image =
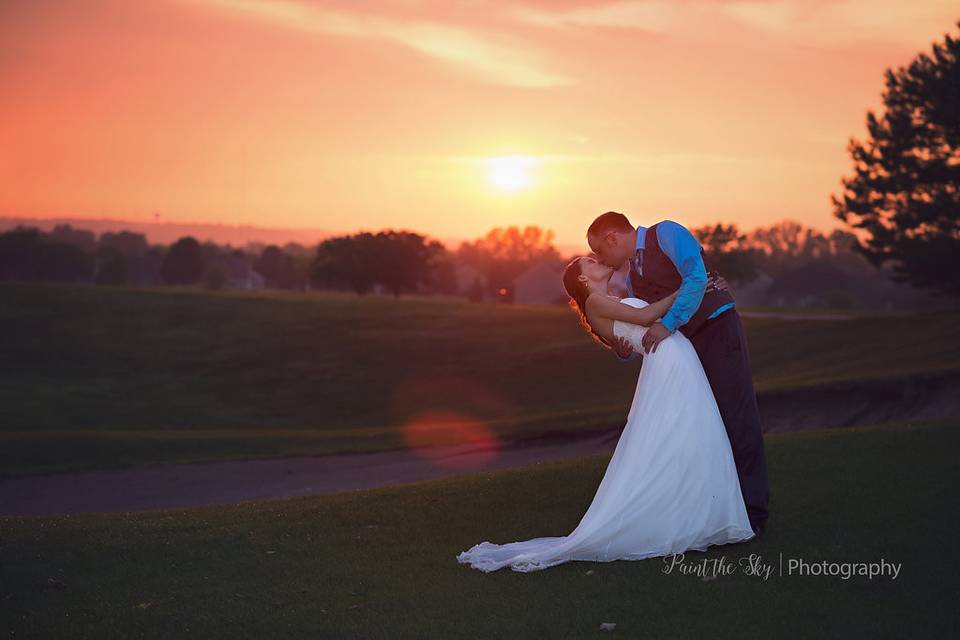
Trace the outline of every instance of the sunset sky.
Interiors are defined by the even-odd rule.
[[[579,244],[592,217],[612,208],[645,225],[667,217],[692,226],[720,220],[736,222],[746,229],[790,218],[825,229],[836,227],[829,198],[852,168],[846,149],[848,137],[865,138],[865,111],[880,108],[884,69],[900,67],[957,28],[957,0],[610,1],[302,0],[1,0],[0,16],[0,215],[44,217],[76,216],[171,221],[323,228],[332,231],[410,229],[442,238],[473,238],[496,226],[536,224],[555,231],[560,244]]]

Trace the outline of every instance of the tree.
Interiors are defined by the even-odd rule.
[[[932,57],[922,52],[907,67],[885,72],[886,88],[882,95],[885,111],[879,118],[871,111],[866,112],[869,138],[865,144],[850,138],[848,149],[854,163],[854,176],[842,179],[844,190],[841,198],[831,195],[835,216],[865,233],[865,239],[857,242],[857,247],[876,267],[890,263],[895,281],[960,296],[960,278],[956,277],[954,266],[960,251],[960,60],[960,40],[945,34],[945,43],[934,43]]]
[[[13,230],[0,234],[0,280],[36,280],[38,247],[43,240],[41,231],[35,227],[26,227],[19,225]]]
[[[55,226],[53,230],[46,235],[49,240],[75,246],[82,250],[84,253],[93,254],[96,247],[95,235],[92,231],[83,229],[78,229],[69,224],[60,224]]]
[[[197,240],[189,236],[181,238],[171,245],[161,264],[161,275],[166,284],[194,284],[199,282],[204,272],[205,263],[201,247]]]
[[[454,254],[448,251],[444,246],[443,250],[438,252],[433,262],[431,277],[429,283],[432,293],[444,295],[453,295],[458,293],[458,282],[456,270],[456,264],[454,260]]]
[[[504,289],[508,292],[507,299],[512,299],[514,280],[534,263],[543,260],[559,262],[561,257],[552,243],[554,235],[552,231],[542,229],[536,226],[528,226],[521,230],[515,226],[505,228],[495,228],[478,240],[461,244],[457,252],[459,261],[473,266],[483,273],[492,292]]]
[[[136,233],[124,230],[117,232],[104,232],[99,236],[98,245],[101,248],[111,248],[115,249],[125,256],[141,256],[147,253],[148,247],[146,236],[141,233]]]
[[[805,228],[801,223],[791,220],[783,220],[768,227],[755,229],[747,237],[748,243],[768,255],[780,255],[796,257],[802,253],[804,240],[809,234],[809,229],[805,234]]]
[[[714,225],[706,225],[690,230],[698,239],[705,253],[720,254],[738,248],[746,237],[739,232],[738,228],[735,224],[725,225],[719,222]]]
[[[269,245],[264,248],[255,264],[255,270],[264,277],[265,286],[272,288],[291,289],[296,285],[296,275],[292,256],[276,245]]]
[[[53,240],[37,228],[19,225],[13,230],[0,235],[0,280],[50,281],[61,282],[82,282],[91,280],[93,270],[93,259],[77,245]]]
[[[767,227],[758,228],[746,234],[743,244],[752,251],[753,258],[759,268],[774,276],[784,271],[797,268],[811,261],[829,259],[834,255],[836,247],[831,238],[814,229],[807,227],[793,220],[784,220]]]
[[[381,284],[397,297],[403,292],[414,291],[422,284],[431,284],[437,259],[445,252],[443,245],[435,241],[428,241],[422,235],[407,231],[384,230],[374,234],[367,232],[328,239],[319,244],[313,266],[313,279],[323,285],[337,287],[346,286],[361,295],[371,290],[374,284]]]
[[[395,297],[406,291],[415,291],[420,284],[429,284],[433,282],[433,273],[437,259],[445,252],[444,246],[436,241],[427,241],[424,236],[406,231],[385,230],[375,235],[376,252],[375,273],[376,280],[385,286]]]
[[[97,249],[95,256],[96,261],[95,278],[95,284],[120,285],[125,283],[127,278],[126,263],[126,256],[118,249],[112,246],[106,245]]]
[[[745,282],[754,278],[756,274],[756,265],[752,252],[744,247],[746,236],[741,233],[735,224],[725,225],[721,223],[713,225],[707,225],[690,230],[699,241],[706,257],[706,262],[712,270],[716,270],[728,280],[736,282]]]
[[[206,267],[201,277],[202,285],[205,289],[214,290],[219,290],[224,288],[227,279],[224,267],[220,262],[213,262]]]
[[[60,282],[89,282],[93,276],[94,260],[77,245],[60,242],[45,240],[39,244],[37,258],[37,275],[40,280]]]
[[[311,279],[322,286],[339,287],[345,286],[362,296],[371,290],[376,281],[377,265],[377,242],[373,234],[368,232],[361,232],[350,236],[343,236],[326,239],[317,246],[317,252],[311,267]]]

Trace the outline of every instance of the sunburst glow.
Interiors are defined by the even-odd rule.
[[[489,168],[489,180],[497,188],[506,191],[515,191],[530,187],[533,181],[529,170],[537,164],[537,159],[527,156],[515,155],[488,159],[487,164]]]

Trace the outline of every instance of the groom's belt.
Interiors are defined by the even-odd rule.
[[[697,326],[693,327],[691,331],[684,332],[685,336],[690,339],[701,333],[709,327],[718,322],[726,319],[730,317],[731,313],[736,311],[735,307],[730,307],[720,312],[719,314],[711,318],[708,318]],[[688,325],[683,325],[677,329],[681,330]]]
[[[699,332],[706,323],[710,320],[709,316],[722,307],[730,303],[735,303],[732,295],[727,291],[714,289],[705,293],[698,308],[688,321],[679,328],[688,338]]]

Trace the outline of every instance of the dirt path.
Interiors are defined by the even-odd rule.
[[[0,481],[0,515],[48,515],[102,512],[143,511],[331,493],[449,476],[485,469],[498,469],[600,453],[612,453],[620,432],[618,428],[601,433],[579,434],[504,445],[497,451],[472,445],[432,447],[427,451],[400,450],[382,452],[176,465],[151,465],[132,469],[31,476]]]
[[[131,469],[30,476],[0,480],[0,515],[47,515],[92,512],[144,511],[340,492],[455,475],[486,469],[501,469],[613,451],[623,425],[604,431],[547,434],[530,440],[502,443],[497,451],[475,445],[432,447],[428,449],[176,465],[171,464],[143,466]],[[853,381],[762,393],[758,399],[765,433],[878,424],[895,421],[930,420],[960,416],[960,371],[949,371],[902,378]]]

